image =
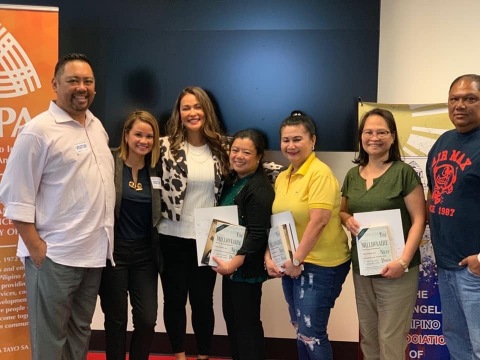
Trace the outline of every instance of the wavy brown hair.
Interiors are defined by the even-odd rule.
[[[214,109],[213,103],[208,95],[202,88],[194,86],[189,86],[182,90],[175,103],[170,117],[166,125],[166,129],[171,145],[172,154],[176,154],[182,143],[187,142],[187,133],[185,128],[182,124],[180,113],[180,103],[184,96],[188,94],[194,95],[198,101],[204,113],[205,119],[201,132],[204,138],[213,154],[219,159],[221,168],[223,174],[227,174],[229,170],[229,160],[224,145],[225,138],[218,119]]]

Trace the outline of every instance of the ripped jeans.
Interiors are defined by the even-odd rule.
[[[350,261],[348,261],[336,267],[324,267],[307,263],[304,264],[304,269],[298,279],[293,279],[287,276],[282,278],[282,284],[285,298],[288,304],[289,312],[291,321],[297,332],[297,342],[298,356],[299,360],[333,360],[333,355],[331,345],[328,338],[327,329],[328,320],[336,299],[340,294],[345,279],[350,269]]]

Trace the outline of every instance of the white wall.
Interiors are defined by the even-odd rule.
[[[378,102],[413,104],[446,102],[450,84],[457,76],[467,73],[480,73],[478,38],[480,31],[478,16],[480,12],[480,0],[381,0],[381,7],[378,95]]]
[[[454,78],[465,73],[480,73],[478,38],[480,31],[478,16],[480,12],[480,0],[381,0],[380,38],[378,92],[378,102],[412,104],[447,102],[448,87]],[[287,311],[279,280],[270,280],[265,283],[262,310],[266,337],[291,338],[295,335],[288,323]],[[331,317],[329,328],[330,339],[340,341],[358,341],[358,330],[352,281],[349,275]],[[346,172],[352,165],[353,153],[318,153],[319,158],[330,166],[341,183]],[[221,282],[218,280],[215,292],[216,334],[225,335],[226,331],[221,312]],[[103,329],[103,315],[98,305],[92,328]],[[165,332],[161,315],[163,307],[160,301],[157,331]],[[281,160],[279,153],[272,153],[268,156]],[[162,299],[161,289],[158,298]],[[193,332],[189,326],[188,333]]]

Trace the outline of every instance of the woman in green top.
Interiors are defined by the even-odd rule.
[[[420,179],[412,167],[401,161],[398,137],[395,121],[391,112],[377,108],[366,113],[362,118],[359,129],[360,148],[359,155],[354,161],[358,165],[348,171],[342,189],[341,219],[343,224],[352,235],[352,253],[353,275],[361,337],[360,343],[365,359],[404,360],[408,334],[417,292],[420,257],[418,248],[425,228],[425,199]],[[402,254],[384,267],[378,276],[363,276],[359,274],[358,253],[355,238],[358,234],[361,224],[351,215],[355,213],[391,209],[400,209],[405,240],[405,247]]]
[[[223,275],[222,292],[222,306],[232,353],[232,359],[237,360],[265,360],[264,334],[260,316],[262,285],[267,278],[267,274],[264,268],[264,255],[267,245],[274,194],[273,187],[265,174],[260,162],[264,154],[265,144],[262,134],[254,130],[243,130],[234,135],[229,157],[231,166],[233,170],[223,189],[219,205],[238,205],[239,224],[246,227],[246,237],[241,248],[233,258],[227,262],[213,257],[219,266],[212,268],[218,273]]]

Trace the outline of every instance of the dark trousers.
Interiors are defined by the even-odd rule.
[[[157,316],[157,306],[158,272],[152,256],[150,239],[130,241],[116,240],[114,258],[116,264],[114,268],[109,261],[103,271],[100,289],[101,306],[105,316],[106,360],[124,360],[127,348],[126,341],[126,334],[128,318],[128,305],[127,294],[129,295],[132,308],[132,317],[134,329],[131,340],[129,351],[129,360],[148,360],[152,340],[154,335]]]
[[[228,334],[233,360],[265,360],[265,352],[264,333],[260,317],[261,307],[262,283],[256,283],[234,282],[230,280],[228,276],[224,276],[222,284],[222,305],[224,318],[226,322]]]
[[[160,242],[164,258],[164,267],[161,277],[164,296],[164,323],[174,353],[185,352],[186,316],[186,305],[188,296],[191,308],[192,325],[195,335],[197,346],[198,354],[209,355],[214,327],[213,294],[216,278],[216,273],[208,266],[198,267],[197,262],[196,240],[169,236],[160,234]]]

